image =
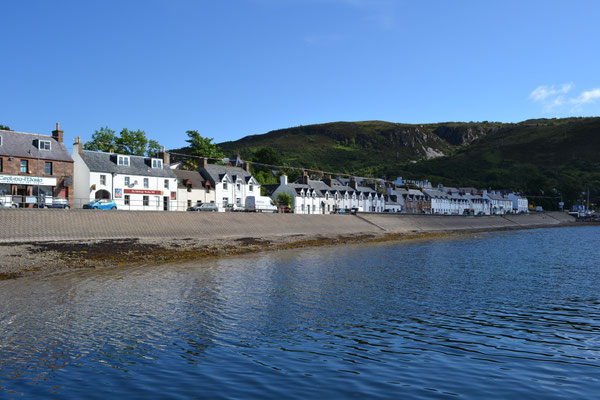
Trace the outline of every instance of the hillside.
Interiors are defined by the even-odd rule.
[[[501,188],[520,190],[547,208],[556,208],[556,203],[562,198],[568,206],[582,198],[582,193],[589,187],[594,201],[599,200],[600,186],[600,118],[531,119],[518,123],[447,123],[416,125],[391,123],[381,121],[341,122],[297,127],[273,131],[262,135],[252,135],[233,142],[226,142],[219,145],[226,154],[238,153],[249,160],[257,149],[268,147],[274,148],[287,165],[318,168],[322,170],[351,173],[361,176],[387,177],[391,179],[400,176],[415,179],[426,178],[437,184]]]
[[[276,150],[288,164],[341,172],[367,173],[371,170],[383,167],[391,168],[399,163],[433,158],[449,154],[456,148],[475,139],[495,132],[499,125],[493,123],[437,124],[415,125],[393,123],[381,121],[366,121],[362,122],[339,122],[295,127],[273,131],[265,134],[248,136],[236,141],[218,144],[226,154],[240,153],[243,158],[251,158],[253,153],[261,147],[270,147]]]
[[[502,188],[521,190],[548,208],[554,208],[561,198],[568,206],[582,198],[582,193],[589,187],[592,201],[598,201],[600,193],[600,118],[566,118],[568,119],[532,120],[502,126],[496,133],[474,141],[469,145],[458,149],[450,156],[424,161],[409,165],[399,165],[382,173],[398,174],[409,177],[426,177],[434,182],[456,185]]]

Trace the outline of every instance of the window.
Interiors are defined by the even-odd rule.
[[[249,191],[252,192],[253,192],[253,185],[251,182],[249,185]]]
[[[164,181],[164,188],[167,188],[168,190],[169,186],[169,181],[170,180],[166,179]]]
[[[152,159],[152,168],[162,168],[162,160],[156,159]]]
[[[124,204],[126,205],[130,205],[130,195],[124,195]]]
[[[38,148],[39,150],[50,151],[51,149],[51,142],[48,140],[39,140],[38,143]]]
[[[149,196],[143,196],[143,206],[148,206],[149,204]]]
[[[52,175],[52,162],[45,162],[45,174],[48,175]]]
[[[118,165],[125,166],[129,166],[129,161],[130,161],[128,156],[124,156],[120,155],[118,157]]]
[[[228,201],[228,197],[223,197],[222,202],[223,200],[223,206],[227,206],[229,204]]]
[[[125,178],[124,176],[124,185],[126,186],[130,186],[130,177],[126,176]]]
[[[239,198],[236,198],[236,203],[239,207],[241,204],[241,198],[237,197]]]
[[[301,207],[301,211],[304,212],[304,204],[302,204]]]
[[[149,180],[148,178],[144,178],[143,185],[144,183],[144,188],[149,188]]]
[[[187,206],[188,208],[191,207],[191,203],[192,204],[191,200],[187,200]]]
[[[237,191],[241,191],[241,187],[240,183],[237,183],[236,186]]]
[[[100,185],[106,185],[106,175],[100,175]]]
[[[20,163],[20,172],[23,173],[28,173],[29,169],[28,162],[28,160],[21,160]]]
[[[227,182],[223,182],[223,190],[227,190]]]

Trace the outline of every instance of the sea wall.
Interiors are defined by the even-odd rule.
[[[259,214],[247,213],[156,212],[38,209],[1,209],[0,214],[0,243],[66,240],[83,240],[133,238],[182,239],[186,238],[203,239],[313,235],[335,236],[353,234],[431,232],[471,230],[490,230],[508,228],[555,226],[575,222],[573,218],[564,213],[539,213],[526,215],[496,216],[447,216],[391,214],[327,215]]]

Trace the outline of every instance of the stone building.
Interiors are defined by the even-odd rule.
[[[6,203],[12,203],[21,207],[33,207],[38,201],[51,202],[53,198],[67,198],[71,205],[73,201],[73,161],[63,142],[63,132],[57,123],[52,135],[46,135],[0,130],[0,199]]]

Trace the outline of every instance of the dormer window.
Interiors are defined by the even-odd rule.
[[[157,168],[162,169],[162,160],[158,159],[152,159],[152,168]]]
[[[129,156],[118,155],[118,165],[123,166],[128,166],[130,165],[130,161]]]
[[[223,190],[227,190],[228,186],[227,187],[227,182],[225,181],[223,181]]]
[[[41,150],[46,151],[50,151],[51,149],[51,142],[48,140],[38,140],[38,149]]]

